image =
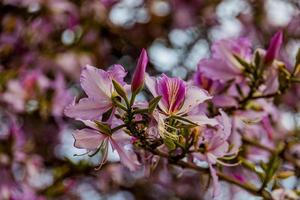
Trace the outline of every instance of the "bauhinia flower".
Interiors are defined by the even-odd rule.
[[[146,67],[147,67],[148,59],[147,53],[145,49],[142,49],[142,51],[138,60],[138,61],[133,77],[131,84],[131,90],[133,94],[137,94],[142,88],[144,83]]]
[[[83,120],[84,124],[90,128],[85,128],[80,130],[76,130],[73,134],[74,140],[75,138],[74,146],[78,148],[85,149],[89,152],[93,152],[92,154],[98,153],[97,152],[102,150],[102,157],[100,163],[99,168],[107,161],[108,151],[109,145],[111,145],[112,149],[117,151],[120,158],[120,162],[125,166],[131,170],[135,170],[140,166],[133,151],[124,147],[131,145],[130,141],[131,137],[127,135],[122,131],[120,130],[113,133],[104,133],[98,128],[96,123],[88,120]]]
[[[251,61],[251,44],[249,40],[245,38],[240,38],[238,39],[225,39],[215,42],[212,47],[212,57],[208,59],[202,59],[198,65],[199,70],[205,74],[206,76],[211,78],[214,80],[219,80],[223,82],[233,79],[240,82],[243,78],[243,67],[239,61],[234,57],[237,56],[246,61]]]
[[[213,129],[209,129],[205,130],[204,134],[202,137],[203,140],[199,143],[200,148],[198,153],[193,154],[195,158],[202,161],[206,161],[208,164],[213,181],[213,191],[215,197],[219,194],[220,190],[218,182],[218,177],[216,171],[213,166],[218,163],[227,166],[232,166],[232,164],[228,164],[221,161],[219,158],[223,158],[225,156],[233,156],[236,152],[230,151],[228,140],[231,133],[231,121],[225,112],[220,110],[221,115],[218,119],[219,124],[216,126],[217,130]],[[235,148],[231,148],[233,149],[238,150]]]
[[[283,35],[282,31],[278,31],[272,38],[268,48],[266,52],[266,54],[264,60],[265,64],[270,64],[274,61],[273,60],[277,58],[283,41]]]
[[[190,111],[195,108],[200,104],[207,100],[212,98],[206,91],[199,88],[195,86],[188,84],[184,81],[176,77],[175,78],[171,78],[163,74],[162,76],[156,79],[146,74],[146,85],[154,97],[161,96],[162,98],[158,104],[159,112],[154,112],[153,116],[157,122],[158,130],[160,134],[163,138],[166,137],[173,139],[176,139],[178,134],[176,134],[176,128],[170,126],[165,122],[166,118],[171,117],[179,117],[185,121],[189,121],[195,124],[200,125],[204,125],[208,124],[214,127],[218,122],[214,119],[209,119],[206,115],[202,114],[191,115]],[[167,131],[169,127],[174,130],[171,132]]]
[[[65,108],[65,113],[66,115],[73,118],[78,118],[86,120],[101,119],[102,115],[113,107],[112,94],[113,96],[114,88],[112,82],[113,79],[123,85],[124,84],[123,80],[126,74],[124,68],[120,65],[114,65],[110,70],[106,71],[94,67],[89,65],[87,65],[82,71],[80,80],[81,86],[87,95],[87,97],[81,99],[78,103],[74,103]]]
[[[150,91],[154,97],[161,96],[162,98],[158,105],[164,114],[169,116],[174,115],[180,116],[186,114],[198,105],[202,103],[207,100],[212,98],[206,91],[194,86],[188,84],[184,81],[177,77],[171,78],[163,74],[162,76],[156,79],[147,75],[146,76],[146,83],[147,87]]]

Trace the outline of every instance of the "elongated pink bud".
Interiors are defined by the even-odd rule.
[[[278,57],[279,52],[283,41],[283,35],[282,31],[278,31],[272,38],[266,53],[265,60],[265,64],[271,64],[276,57]]]
[[[138,61],[133,77],[132,81],[131,86],[132,93],[138,93],[142,88],[144,83],[146,67],[148,62],[148,58],[147,53],[145,49],[142,49],[142,51],[138,60]]]

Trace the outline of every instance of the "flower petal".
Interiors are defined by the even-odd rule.
[[[185,83],[184,81],[178,78],[170,78],[167,76],[163,74],[157,83],[157,90],[158,94],[162,97],[161,101],[167,106],[168,113],[176,113],[181,105],[182,105],[185,97],[186,92],[186,88]]]
[[[199,63],[198,68],[200,71],[204,73],[206,77],[209,77],[214,80],[218,80],[224,82],[239,77],[240,73],[239,71],[228,67],[225,62],[220,59],[216,59],[213,58],[209,59],[204,59]]]
[[[113,65],[109,68],[107,72],[111,78],[112,79],[113,79],[119,82],[122,86],[126,84],[124,81],[124,79],[127,74],[127,72],[122,65],[116,64],[114,65]]]
[[[145,83],[147,87],[153,96],[155,97],[159,96],[156,89],[157,87],[157,83],[155,78],[150,76],[146,73],[145,79]],[[161,109],[165,112],[167,112],[167,105],[162,102],[164,101],[159,101],[158,105],[160,109]]]
[[[112,148],[118,152],[120,159],[121,163],[125,166],[127,167],[132,171],[137,170],[139,166],[135,155],[132,151],[132,153],[126,150],[122,147],[112,138],[110,138],[110,142],[112,146]]]
[[[75,140],[74,145],[75,147],[90,150],[96,150],[99,146],[101,143],[107,136],[103,134],[100,134],[98,131],[86,128],[85,129],[77,130],[73,134],[73,136]]]
[[[88,96],[89,97],[94,99],[98,101],[107,101],[111,98],[112,88],[112,82],[108,72],[103,71],[105,70],[98,69],[92,66],[88,65],[82,70],[82,71],[80,79],[81,85],[83,89]]]
[[[156,89],[156,80],[155,78],[150,76],[146,73],[145,79],[145,83],[147,87],[151,93],[154,97],[158,96]]]
[[[199,88],[195,86],[189,86],[187,89],[186,93],[186,97],[184,101],[183,105],[178,113],[179,114],[185,114],[191,111],[193,108],[207,100],[212,98],[206,91]]]
[[[83,98],[76,104],[72,104],[66,107],[64,112],[66,116],[73,118],[78,118],[86,120],[93,119],[99,119],[105,111],[106,111],[112,106],[111,103],[112,102],[99,102],[89,98]]]
[[[218,177],[216,171],[213,167],[211,163],[209,162],[208,161],[209,167],[209,168],[211,175],[213,183],[213,197],[214,199],[220,195],[220,185],[218,181]]]
[[[191,115],[184,117],[187,119],[190,121],[191,121],[199,125],[199,126],[206,125],[215,126],[219,124],[217,120],[213,118],[209,118],[205,115],[203,114],[200,114],[196,115]]]

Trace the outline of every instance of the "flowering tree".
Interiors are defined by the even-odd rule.
[[[275,127],[280,114],[273,99],[279,97],[294,84],[300,81],[297,77],[300,59],[297,59],[293,71],[289,72],[283,62],[277,60],[283,37],[282,32],[278,32],[273,37],[267,50],[259,49],[252,52],[250,42],[246,39],[232,40],[222,40],[214,43],[212,57],[200,61],[193,80],[186,82],[178,78],[171,78],[164,74],[156,78],[150,76],[145,72],[148,60],[146,50],[142,50],[130,86],[123,81],[126,75],[124,68],[119,65],[113,65],[107,72],[88,65],[81,73],[81,85],[88,97],[68,106],[65,111],[66,115],[81,121],[89,128],[79,129],[73,134],[75,141],[75,147],[86,149],[91,156],[100,151],[102,156],[99,168],[106,162],[108,153],[108,144],[117,151],[122,164],[132,170],[148,167],[150,161],[156,157],[167,160],[166,165],[176,165],[185,169],[192,169],[198,171],[204,177],[207,173],[212,179],[212,198],[217,198],[221,194],[219,179],[241,188],[252,194],[268,199],[275,198],[282,189],[278,181],[294,174],[293,168],[299,164],[293,157],[293,152],[297,151],[297,145],[289,143],[296,137],[285,130],[276,131]],[[148,101],[137,101],[136,97],[143,87],[144,83],[154,97]],[[296,192],[290,190],[283,194],[296,198]],[[242,176],[242,172],[252,174],[252,178],[248,179]]]
[[[0,6],[0,169],[0,199],[30,200],[35,199],[93,199],[106,198],[135,199],[285,199],[299,199],[300,194],[299,177],[300,162],[299,115],[300,52],[299,47],[299,2],[287,1],[283,4],[292,15],[285,21],[272,21],[272,4],[268,1],[203,1],[199,0],[145,1],[114,0],[90,1],[40,1],[4,0]],[[226,32],[226,27],[230,27],[229,18],[239,24],[236,33]]]

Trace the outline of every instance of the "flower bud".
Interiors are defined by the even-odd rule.
[[[138,61],[133,77],[131,85],[131,89],[133,94],[137,94],[141,89],[143,87],[145,76],[146,67],[148,62],[148,58],[147,53],[145,49],[142,49],[142,51],[138,60]]]
[[[283,40],[283,35],[282,31],[278,31],[272,38],[266,53],[266,55],[264,60],[265,64],[271,64],[276,57],[278,56]]]

